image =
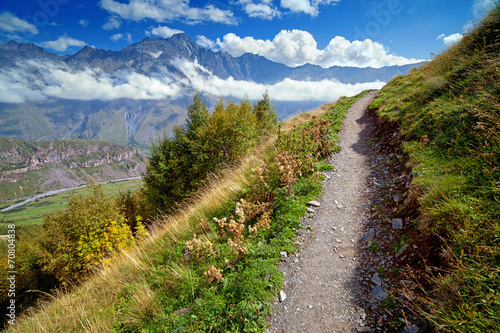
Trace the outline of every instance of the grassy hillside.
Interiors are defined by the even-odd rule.
[[[414,243],[422,245],[419,262],[414,262],[415,276],[420,277],[422,292],[414,305],[437,327],[445,331],[462,332],[500,332],[500,90],[500,10],[498,6],[475,30],[464,36],[463,41],[455,45],[419,69],[413,70],[409,75],[397,77],[385,86],[371,105],[387,125],[399,127],[403,138],[402,145],[409,158],[407,166],[413,169],[413,184],[409,195],[417,199],[419,208],[405,207],[407,213],[414,211]]]
[[[265,318],[282,284],[282,274],[278,267],[281,257],[280,252],[295,251],[295,232],[303,227],[300,218],[306,213],[306,203],[320,195],[321,173],[327,166],[321,164],[320,160],[338,149],[335,134],[345,113],[356,98],[344,99],[313,115],[303,115],[292,130],[280,132],[277,138],[271,138],[243,160],[237,168],[221,172],[219,176],[213,176],[209,184],[194,197],[181,205],[175,214],[158,217],[155,229],[151,237],[133,250],[128,252],[69,293],[60,295],[42,305],[41,309],[29,313],[30,317],[18,318],[15,326],[10,326],[8,332],[74,332],[81,331],[104,332],[133,332],[138,331],[157,332],[174,331],[179,328],[188,331],[213,332],[231,331],[264,332],[267,324]]]

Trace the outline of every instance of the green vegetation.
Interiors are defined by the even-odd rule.
[[[42,295],[61,285],[65,286],[69,283],[79,282],[95,270],[109,265],[117,253],[134,245],[136,240],[141,240],[145,235],[144,226],[138,220],[132,229],[125,219],[118,200],[107,198],[99,185],[93,185],[88,188],[88,195],[72,195],[67,208],[47,215],[44,219],[43,226],[31,225],[14,228],[16,237],[15,248],[14,269],[8,265],[7,259],[0,262],[0,305],[5,308],[9,303],[9,298],[7,292],[9,288],[8,271],[16,270],[16,308],[20,311],[26,308]],[[0,252],[3,258],[7,257],[7,241],[0,241]]]
[[[41,224],[44,218],[48,213],[63,209],[68,207],[68,203],[72,195],[76,194],[80,195],[84,194],[87,190],[86,188],[77,188],[79,189],[70,190],[46,197],[41,198],[21,206],[5,212],[0,212],[0,234],[7,234],[3,232],[2,226],[7,223],[17,225],[17,226],[25,224]],[[106,183],[102,185],[102,189],[107,196],[114,197],[118,196],[120,192],[135,191],[139,189],[142,183],[142,179],[135,179],[126,181]],[[15,203],[15,202],[6,203],[0,204],[0,209],[6,208]]]
[[[200,106],[190,114],[187,129],[177,129],[173,139],[162,138],[156,145],[152,158],[159,161],[157,170],[164,171],[163,167],[169,161],[162,154],[173,157],[175,166],[182,162],[189,166],[186,156],[196,158],[194,152],[200,152],[215,159],[208,161],[198,170],[192,165],[183,171],[189,175],[200,176],[191,180],[185,174],[181,174],[187,194],[179,192],[183,198],[191,193],[171,214],[155,217],[150,236],[139,246],[123,253],[119,259],[79,285],[70,293],[60,294],[55,300],[45,303],[39,311],[17,322],[9,331],[27,332],[50,331],[163,332],[167,331],[238,332],[264,332],[267,325],[266,317],[282,284],[282,274],[278,267],[282,251],[291,252],[296,251],[295,232],[302,227],[300,219],[306,213],[306,203],[320,195],[322,177],[319,171],[325,169],[320,160],[339,149],[335,132],[349,107],[357,98],[343,99],[333,105],[320,117],[314,116],[289,131],[278,130],[278,135],[267,140],[258,137],[273,129],[270,125],[261,135],[250,119],[259,119],[258,104],[251,107],[244,100],[240,105],[220,103],[213,114],[207,113],[195,96],[194,106]],[[151,197],[143,194],[150,185],[146,182],[146,188],[136,193],[122,195],[120,212],[131,212]],[[198,146],[199,141],[190,141],[198,134],[192,128],[202,128],[199,133],[209,133],[214,138],[218,151],[211,155],[210,144]],[[242,128],[229,117],[239,112],[249,118],[247,126]],[[182,188],[175,178],[167,178],[165,191]],[[204,180],[213,166],[227,168],[220,175]],[[179,143],[190,149],[183,153],[173,150]],[[204,119],[218,119],[215,123],[200,127]],[[71,245],[58,244],[55,234],[51,241],[62,249]],[[241,135],[252,142],[239,142],[234,133]],[[253,153],[245,155],[258,141],[262,142]],[[217,132],[216,124],[223,130],[228,123],[235,128]],[[271,113],[266,110],[271,125],[274,121]],[[46,223],[69,229],[60,223]],[[160,150],[163,145],[172,149]],[[171,167],[170,172],[181,172]],[[161,205],[169,203],[162,198]],[[232,169],[226,167],[234,162]],[[64,230],[56,233],[66,235]],[[160,171],[154,177],[162,176]]]
[[[276,126],[277,119],[274,110],[271,106],[267,94],[252,107],[248,100],[242,100],[239,105],[230,101],[226,106],[222,98],[215,106],[212,114],[208,112],[206,105],[198,92],[187,110],[188,117],[186,127],[175,127],[173,139],[164,135],[152,143],[151,156],[144,179],[145,185],[145,194],[154,208],[161,210],[169,209],[200,187],[208,174],[233,165],[252,149],[265,136]]]
[[[462,41],[420,68],[412,71],[409,75],[396,77],[383,89],[371,105],[385,122],[399,126],[403,139],[402,144],[410,159],[409,164],[413,171],[413,187],[409,192],[418,197],[419,213],[416,219],[419,231],[415,231],[414,239],[425,237],[420,242],[430,248],[421,252],[430,254],[418,266],[442,266],[438,273],[418,272],[417,276],[425,277],[423,295],[415,304],[435,326],[445,331],[462,332],[496,332],[500,331],[500,144],[500,73],[498,69],[500,61],[500,47],[498,36],[500,25],[500,7],[497,6],[475,30],[465,35]]]

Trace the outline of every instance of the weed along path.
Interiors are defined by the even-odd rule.
[[[331,157],[330,162],[335,168],[326,173],[323,195],[318,201],[319,207],[311,207],[315,211],[302,219],[306,230],[298,237],[301,243],[301,252],[294,254],[290,254],[282,263],[285,281],[284,288],[275,304],[268,332],[343,332],[372,331],[365,326],[366,315],[360,301],[365,295],[362,282],[364,278],[359,275],[362,256],[361,249],[367,243],[361,244],[362,239],[366,232],[365,222],[369,216],[370,206],[370,196],[367,184],[371,170],[368,161],[370,154],[370,149],[367,144],[371,131],[366,116],[367,107],[378,92],[372,91],[353,104],[345,118],[339,136],[342,151]]]

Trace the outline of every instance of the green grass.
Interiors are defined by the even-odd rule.
[[[498,30],[500,26],[500,7],[497,6],[487,18],[472,32],[464,36],[463,41],[408,75],[395,78],[384,87],[370,107],[375,109],[384,122],[398,126],[403,137],[402,147],[409,158],[409,165],[413,173],[413,192],[418,194],[419,214],[413,217],[418,227],[413,236],[423,238],[426,248],[419,264],[420,268],[437,265],[445,269],[445,273],[428,274],[421,272],[420,276],[425,277],[423,295],[415,305],[432,324],[444,331],[461,332],[500,332],[500,248],[498,242],[500,235],[500,89]]]
[[[70,190],[46,197],[38,199],[29,203],[6,212],[0,212],[0,223],[6,223],[19,225],[24,224],[41,224],[45,215],[60,209],[66,208],[68,201],[72,194],[82,194],[86,191],[85,187],[80,189]],[[103,184],[102,187],[106,195],[114,196],[118,195],[121,191],[136,190],[143,184],[141,179],[133,180]],[[4,203],[0,204],[0,209],[6,208],[15,202],[11,203]]]

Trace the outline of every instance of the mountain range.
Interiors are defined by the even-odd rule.
[[[183,124],[188,106],[195,91],[201,91],[209,106],[222,95],[256,100],[267,90],[277,109],[278,116],[283,119],[290,115],[345,95],[351,95],[368,88],[379,88],[394,76],[407,73],[418,64],[377,68],[337,67],[324,68],[308,64],[293,68],[250,53],[235,58],[226,52],[219,52],[201,47],[186,34],[180,33],[168,38],[146,38],[119,51],[104,50],[86,46],[76,53],[62,56],[48,52],[37,45],[12,41],[0,45],[0,136],[37,140],[54,140],[72,138],[105,140],[142,147],[147,147],[151,138],[165,129],[168,133],[175,124]]]

